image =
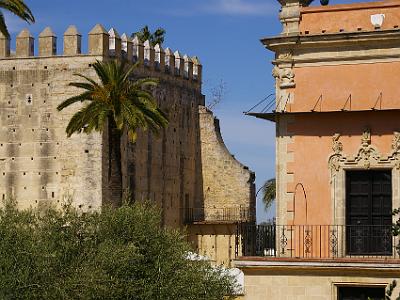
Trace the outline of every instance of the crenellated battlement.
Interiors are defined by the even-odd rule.
[[[183,55],[178,51],[173,52],[170,48],[163,49],[160,44],[153,47],[149,41],[142,43],[137,36],[133,38],[128,37],[125,33],[120,36],[116,29],[112,28],[107,32],[102,25],[98,24],[88,33],[88,53],[82,53],[82,36],[74,25],[69,26],[65,32],[63,38],[63,54],[57,54],[57,37],[50,27],[46,27],[40,34],[38,38],[39,43],[38,48],[38,57],[75,56],[101,56],[105,59],[110,58],[125,59],[133,63],[139,63],[141,67],[157,72],[168,74],[175,77],[180,77],[195,82],[200,85],[202,80],[202,66],[197,56],[191,57],[187,55]],[[13,59],[35,57],[35,39],[31,34],[28,29],[24,29],[17,35],[15,47],[15,52],[10,52],[10,40],[0,33],[0,60],[5,59]]]

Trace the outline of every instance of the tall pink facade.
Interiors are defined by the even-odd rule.
[[[258,226],[252,231],[246,228],[241,239],[243,250],[236,263],[246,274],[246,299],[368,299],[383,299],[386,286],[392,279],[400,276],[399,256],[395,247],[399,241],[392,236],[391,225],[398,218],[390,213],[400,205],[400,1],[386,1],[309,7],[306,0],[279,0],[283,7],[279,15],[284,29],[279,35],[262,39],[262,43],[275,54],[273,74],[276,80],[276,109],[270,112],[250,112],[251,116],[276,122],[276,133],[277,224],[269,228]],[[255,239],[251,232],[257,232]]]

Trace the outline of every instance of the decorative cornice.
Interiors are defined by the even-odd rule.
[[[279,54],[275,62],[280,64],[281,60],[279,56],[282,53],[292,53],[291,61],[296,64],[301,63],[326,62],[352,60],[350,61],[358,60],[398,58],[400,50],[398,44],[400,37],[400,29],[391,29],[389,30],[384,30],[365,32],[334,33],[310,35],[297,35],[287,36],[283,35],[275,37],[262,39],[261,41],[266,48]],[[363,47],[368,44],[368,48]],[[382,51],[382,49],[387,49],[387,51]],[[301,52],[301,56],[296,54]]]

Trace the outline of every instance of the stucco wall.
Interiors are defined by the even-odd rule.
[[[292,112],[310,112],[313,108],[317,111],[340,111],[341,109],[352,110],[369,110],[373,107],[377,109],[389,109],[398,108],[398,94],[399,90],[397,80],[397,75],[400,71],[400,62],[392,59],[385,61],[371,61],[371,63],[347,62],[315,65],[311,66],[302,65],[294,68],[294,72],[296,80],[296,87],[294,93],[294,99],[287,109]],[[361,50],[358,55],[364,55]],[[318,102],[321,96],[321,102]]]
[[[342,154],[350,159],[358,154],[362,141],[362,135],[367,127],[371,133],[371,145],[383,156],[390,157],[393,152],[392,143],[395,137],[393,133],[399,129],[397,112],[385,111],[371,111],[362,113],[349,115],[338,112],[330,114],[296,115],[288,127],[288,132],[282,135],[281,139],[287,136],[294,136],[290,141],[290,147],[293,158],[291,162],[286,163],[286,172],[291,178],[284,188],[291,196],[287,201],[287,211],[281,211],[281,220],[286,216],[287,223],[301,224],[328,225],[337,224],[338,218],[334,219],[335,209],[338,204],[338,198],[332,193],[332,189],[344,191],[345,187],[339,185],[345,182],[333,182],[332,170],[329,164],[329,157],[334,153],[333,146],[333,134],[340,134],[339,140],[343,147]],[[397,207],[399,201],[398,197],[397,184],[393,185],[393,208]],[[380,166],[371,166],[371,168],[381,167],[393,169],[393,175],[395,182],[397,182],[397,172],[394,164],[389,166],[382,163]],[[304,188],[306,196],[305,197],[302,188],[295,188],[300,183]],[[364,168],[364,166],[354,163],[354,168]]]
[[[391,29],[399,27],[400,11],[400,6],[398,2],[393,0],[389,0],[376,2],[336,5],[332,5],[324,7],[304,7],[301,12],[300,31],[304,34],[336,33],[342,31],[348,32],[362,30],[374,30],[374,27],[371,23],[370,16],[376,14],[385,14],[385,20],[381,28],[384,29]]]

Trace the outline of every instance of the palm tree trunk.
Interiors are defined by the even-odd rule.
[[[108,120],[108,133],[109,153],[109,157],[108,184],[110,193],[107,202],[111,204],[114,207],[118,207],[122,205],[122,173],[121,150],[121,133],[117,128],[114,120],[111,116]]]

